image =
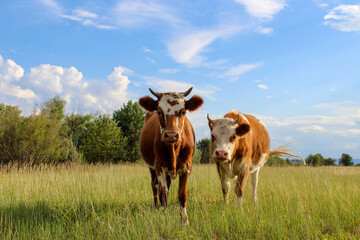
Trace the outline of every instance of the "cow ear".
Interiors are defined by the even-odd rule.
[[[194,111],[198,109],[200,107],[201,107],[204,102],[204,101],[200,96],[196,95],[194,95],[194,96],[185,102],[185,109],[189,111]]]
[[[154,111],[158,109],[158,101],[156,101],[149,96],[145,96],[141,98],[138,101],[139,105],[145,109],[146,110],[152,112],[150,111]]]
[[[247,124],[240,124],[236,129],[236,135],[238,136],[242,136],[246,134],[246,133],[250,131],[250,126]]]

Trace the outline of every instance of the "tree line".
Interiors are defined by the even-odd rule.
[[[196,143],[195,160],[198,163],[214,163],[210,155],[210,138],[204,138]],[[337,161],[336,159],[330,158],[325,158],[319,153],[314,155],[310,153],[305,160],[308,166],[335,166]],[[268,166],[298,166],[302,165],[302,162],[293,161],[287,158],[287,159],[275,156],[270,156],[268,160],[265,165]],[[349,154],[343,153],[339,159],[338,166],[350,166],[354,165],[353,159]],[[360,164],[357,164],[358,167]]]
[[[72,113],[65,116],[65,109],[66,101],[58,97],[49,100],[39,107],[35,108],[30,116],[21,116],[21,110],[16,106],[11,106],[0,103],[0,165],[4,164],[33,165],[50,163],[55,164],[67,162],[106,163],[111,163],[128,162],[135,163],[140,157],[140,153],[138,145],[138,140],[143,123],[145,114],[144,110],[135,102],[129,101],[120,108],[111,114],[86,114]]]
[[[65,115],[66,101],[58,97],[54,97],[35,109],[29,116],[23,116],[20,109],[16,106],[0,104],[0,165],[7,164],[28,165],[32,166],[40,164],[56,164],[70,162],[81,162],[93,164],[100,163],[115,163],[127,162],[134,163],[142,159],[139,148],[139,137],[144,122],[145,112],[136,102],[129,101],[111,114],[87,114],[73,113]],[[210,139],[206,138],[196,141],[196,146],[192,162],[202,164],[213,163],[210,153]],[[306,159],[307,164],[311,166],[336,165],[336,159],[325,158],[319,153],[314,155],[310,154]],[[271,156],[265,165],[274,166],[301,165],[299,163],[295,163],[289,159]],[[353,165],[352,157],[344,152],[339,160],[339,165],[349,166]]]

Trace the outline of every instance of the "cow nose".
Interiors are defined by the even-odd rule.
[[[164,131],[164,136],[166,141],[169,142],[177,142],[179,139],[179,135],[177,131],[166,131],[165,133]]]
[[[228,153],[224,151],[216,151],[215,154],[218,159],[226,159],[228,157]]]

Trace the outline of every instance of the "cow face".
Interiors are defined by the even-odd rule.
[[[247,124],[239,124],[240,114],[238,115],[237,119],[226,118],[214,119],[216,120],[211,120],[208,113],[208,122],[211,132],[211,142],[212,156],[215,161],[222,161],[231,160],[234,153],[236,144],[236,140],[244,136],[250,130],[250,126]]]
[[[186,111],[194,111],[200,107],[203,103],[203,99],[199,96],[195,95],[191,98],[189,100],[185,100],[186,96],[192,91],[192,87],[185,92],[174,92],[158,93],[150,89],[150,91],[153,95],[157,97],[157,100],[153,100],[150,96],[146,96],[139,99],[139,103],[142,107],[148,111],[157,111],[159,121],[161,136],[161,141],[168,144],[174,144],[180,142],[185,121],[186,117]]]

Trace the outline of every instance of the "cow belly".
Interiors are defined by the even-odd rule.
[[[260,158],[260,159],[256,165],[252,165],[250,169],[250,173],[252,173],[256,171],[264,165],[268,157],[268,154],[267,153],[263,153]]]

